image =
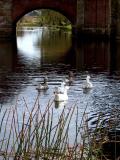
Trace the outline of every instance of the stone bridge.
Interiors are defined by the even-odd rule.
[[[16,34],[16,24],[19,19],[27,13],[33,10],[38,9],[50,9],[55,10],[61,13],[67,17],[70,20],[74,30],[77,31],[74,33],[78,33],[84,35],[102,35],[110,37],[112,35],[113,35],[118,38],[119,38],[120,34],[120,0],[0,0],[0,37],[6,38],[10,38],[15,36]]]

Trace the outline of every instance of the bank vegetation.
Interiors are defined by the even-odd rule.
[[[18,106],[19,102],[17,100],[15,106],[7,107],[6,109],[1,106],[0,113],[0,159],[21,160],[106,160],[112,157],[106,152],[104,152],[104,147],[108,147],[111,142],[108,135],[110,128],[111,130],[111,126],[109,123],[106,127],[103,123],[103,116],[102,114],[97,117],[97,122],[94,128],[90,129],[88,123],[87,104],[85,107],[84,112],[82,117],[79,117],[78,108],[77,104],[73,104],[68,111],[64,106],[58,117],[57,121],[54,120],[55,117],[54,112],[54,101],[50,100],[44,110],[41,107],[39,100],[39,96],[38,96],[31,110],[25,99],[23,98],[24,103],[22,107],[23,108],[22,113],[19,113],[19,109]],[[71,131],[73,134],[71,139],[70,135]],[[115,155],[114,160],[119,155]],[[71,124],[74,128],[71,130]]]
[[[48,9],[42,9],[40,10],[36,10],[29,13],[24,16],[19,20],[17,24],[17,28],[24,27],[43,27],[41,26],[48,27],[57,27],[65,29],[71,29],[71,24],[69,20],[64,16],[58,12]]]

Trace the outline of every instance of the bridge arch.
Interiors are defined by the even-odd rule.
[[[26,14],[34,10],[41,9],[50,9],[58,12],[64,15],[71,23],[73,26],[76,22],[76,5],[74,0],[71,0],[70,0],[69,4],[68,1],[54,0],[50,0],[49,2],[46,0],[42,1],[44,0],[38,0],[34,1],[34,0],[29,1],[19,0],[20,1],[16,0],[13,0],[13,6],[12,17],[13,25],[15,26],[18,20]],[[74,1],[74,4],[73,2]]]
[[[57,11],[65,16],[71,23],[72,24],[74,33],[78,36],[79,35],[75,33],[78,33],[84,35],[101,36],[105,36],[109,37],[113,30],[114,34],[120,37],[120,21],[119,23],[120,13],[119,11],[120,7],[120,1],[118,0],[3,0],[5,1],[0,1],[1,6],[0,17],[0,37],[15,37],[15,29],[17,21],[27,13],[34,10],[41,9],[49,9]]]

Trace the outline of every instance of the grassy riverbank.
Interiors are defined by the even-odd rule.
[[[17,30],[18,30],[24,27],[33,27],[31,28],[38,27],[44,27],[51,28],[55,29],[56,28],[58,29],[69,30],[67,31],[72,30],[72,26],[70,24],[66,25],[41,25],[37,22],[32,22],[34,23],[30,22],[25,22],[27,23],[23,22],[17,25]]]

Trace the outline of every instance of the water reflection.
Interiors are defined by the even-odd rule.
[[[89,41],[87,42],[82,43],[84,42],[82,42],[75,47],[76,55],[76,65],[77,69],[84,70],[91,70],[95,72],[105,71],[109,71],[110,63],[110,43],[108,42],[102,42],[98,41],[94,42]]]
[[[15,61],[16,51],[18,49],[15,48],[16,46],[15,42],[14,44],[9,41],[10,42],[3,41],[1,42],[0,43],[0,71],[4,70],[8,70],[12,71],[14,66]]]
[[[49,88],[46,92],[40,92],[40,102],[44,108],[49,99],[53,99],[54,94],[53,94],[55,86],[59,86],[63,80],[68,74],[71,71],[75,73],[75,77],[73,82],[68,93],[69,98],[67,104],[62,103],[60,104],[54,104],[56,108],[61,108],[65,106],[70,107],[73,103],[77,101],[79,108],[79,112],[81,116],[87,103],[89,103],[88,112],[94,113],[98,113],[102,110],[105,114],[111,112],[113,105],[119,106],[120,102],[120,67],[119,63],[120,57],[120,48],[119,42],[110,45],[110,42],[103,42],[98,41],[94,42],[79,42],[74,39],[71,34],[60,30],[50,30],[42,28],[36,28],[32,30],[25,30],[17,35],[17,47],[15,50],[14,44],[10,42],[0,42],[0,103],[5,105],[9,105],[15,101],[17,96],[20,97],[28,97],[29,104],[33,104],[34,98],[39,94],[36,90],[37,85],[42,82],[44,76],[47,75],[49,80],[48,82]],[[91,77],[94,87],[91,91],[83,91],[81,87],[82,83],[86,76],[86,70],[90,73]]]
[[[56,101],[53,103],[55,104],[55,108],[58,109],[58,108],[62,109],[66,106],[67,102],[67,101],[58,102]]]
[[[93,91],[92,90],[91,88],[84,88],[83,91],[84,94],[88,94]]]
[[[63,32],[61,32],[61,30],[52,31],[54,30],[51,31],[47,30],[47,33],[45,30],[43,31],[41,42],[40,40],[38,44],[41,49],[42,55],[42,60],[41,58],[42,63],[51,63],[58,62],[62,61],[60,62],[65,62],[65,60],[64,60],[67,54],[69,54],[69,50],[71,49],[72,45],[72,39],[71,34]]]
[[[31,59],[36,58],[40,58],[41,56],[41,51],[40,47],[39,47],[36,45],[38,41],[38,37],[42,38],[41,37],[42,35],[42,31],[41,33],[38,29],[34,30],[25,30],[23,35],[25,36],[19,36],[19,33],[18,36],[17,41],[17,45],[19,49],[19,52],[27,58]]]

